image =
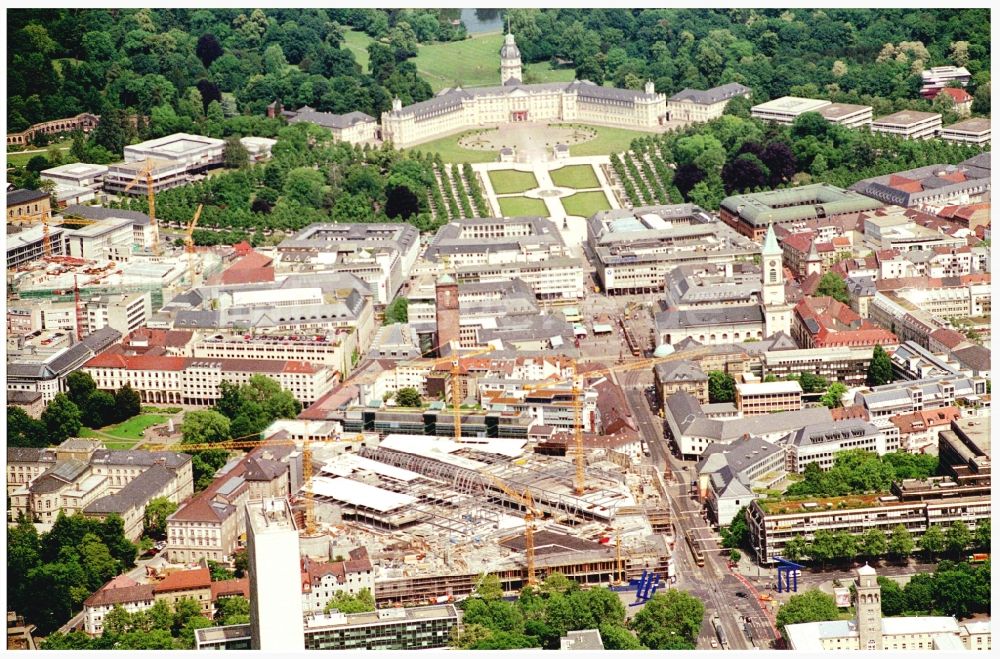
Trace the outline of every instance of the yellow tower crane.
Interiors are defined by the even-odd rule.
[[[583,405],[583,379],[619,372],[652,368],[661,363],[698,357],[710,353],[711,347],[701,346],[681,352],[676,352],[664,357],[651,358],[612,367],[586,371],[580,374],[577,360],[572,361],[572,375],[568,378],[572,383],[571,395],[574,412],[574,460],[575,464],[574,491],[577,496],[582,495],[586,490],[585,465],[585,456],[582,413]],[[559,380],[524,387],[525,392],[550,387]]]
[[[469,353],[442,358],[434,360],[432,364],[435,366],[446,364],[450,364],[450,381],[452,392],[452,397],[454,420],[454,436],[457,442],[462,437],[461,424],[461,384],[459,378],[461,374],[461,365],[460,360],[479,356],[493,351],[494,347],[486,347],[488,348],[479,349]]]
[[[155,215],[155,206],[154,187],[152,173],[156,167],[156,162],[148,158],[147,159],[138,173],[137,171],[136,177],[125,186],[122,193],[127,193],[134,185],[142,180],[146,183],[148,199],[150,226],[152,237],[152,247],[153,253],[159,255],[160,251],[159,233]]]
[[[194,276],[195,272],[194,263],[195,247],[194,249],[193,233],[203,208],[203,204],[199,204],[193,217],[186,230],[184,240],[185,252],[187,253],[189,285],[194,286],[195,281]]]
[[[545,514],[537,508],[532,497],[530,490],[526,489],[520,493],[510,487],[497,477],[493,477],[492,481],[494,485],[525,508],[524,522],[525,526],[526,582],[528,586],[534,586],[538,583],[535,568],[534,537],[535,528],[534,524],[535,520],[543,518]]]

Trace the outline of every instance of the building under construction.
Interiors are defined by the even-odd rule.
[[[316,470],[311,486],[317,526],[325,532],[326,544],[304,539],[304,550],[326,554],[350,546],[367,546],[376,564],[375,598],[381,603],[415,604],[468,595],[484,573],[497,574],[506,592],[517,592],[533,578],[538,581],[557,571],[584,584],[607,585],[637,577],[645,570],[653,570],[665,577],[672,576],[671,554],[672,530],[664,485],[655,470],[614,458],[612,450],[592,451],[586,470],[586,490],[576,495],[572,461],[525,451],[526,440],[513,438],[465,438],[460,443],[448,438],[395,434],[352,452],[314,459]]]

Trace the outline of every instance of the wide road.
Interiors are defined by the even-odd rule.
[[[768,647],[771,634],[756,599],[739,597],[735,593],[746,591],[738,579],[730,573],[715,536],[702,514],[700,504],[690,497],[690,477],[678,460],[674,459],[664,438],[662,418],[652,412],[651,405],[655,403],[649,388],[652,374],[643,372],[628,372],[617,375],[655,465],[662,470],[666,478],[675,530],[674,560],[678,581],[677,585],[700,599],[705,604],[705,617],[698,641],[698,649],[710,649],[712,640],[718,638],[711,620],[718,615],[730,649],[749,649],[753,647]],[[693,533],[702,550],[705,566],[698,568],[684,538],[684,532]],[[752,643],[745,634],[743,617],[757,619],[757,624],[749,626],[757,643]]]

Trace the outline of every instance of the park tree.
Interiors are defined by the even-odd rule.
[[[709,374],[709,398],[711,403],[735,402],[735,381],[734,377],[723,371],[711,371]]]
[[[839,619],[839,612],[833,597],[817,589],[811,589],[802,593],[794,595],[779,609],[776,618],[776,623],[783,636],[787,625],[834,620]]]
[[[230,439],[230,420],[225,416],[214,410],[197,410],[185,414],[181,427],[182,439],[182,444],[206,444],[222,442]]]
[[[7,406],[7,445],[11,447],[34,448],[42,448],[49,445],[45,424],[27,414],[24,409],[16,406]]]
[[[218,39],[214,34],[206,33],[201,36],[198,40],[196,48],[196,54],[206,69],[211,66],[213,62],[225,53]]]
[[[408,298],[400,296],[395,299],[386,307],[384,319],[385,324],[404,323],[408,322]]]
[[[846,283],[839,275],[832,271],[828,271],[821,278],[815,292],[816,297],[828,296],[844,304],[850,304],[850,297]]]
[[[117,418],[117,412],[114,395],[106,391],[93,391],[80,408],[82,424],[92,428],[99,428],[114,422]]]
[[[246,624],[250,622],[250,610],[248,598],[239,595],[219,598],[216,603],[215,622],[220,625]]]
[[[972,544],[973,540],[973,535],[966,524],[960,520],[956,520],[946,529],[944,535],[945,547],[948,552],[955,556],[960,556],[964,550]]]
[[[337,610],[343,613],[355,613],[375,611],[375,600],[368,588],[363,588],[355,595],[351,595],[343,591],[336,592],[334,596],[327,604],[325,608],[326,611]]]
[[[903,590],[896,581],[883,576],[878,576],[877,581],[881,589],[881,606],[882,616],[891,617],[902,615],[907,609],[907,600]]]
[[[809,542],[802,536],[794,536],[787,541],[783,553],[783,557],[794,562],[800,560],[809,555]]]
[[[946,546],[946,542],[945,535],[940,526],[930,524],[918,541],[918,547],[931,558],[942,552]]]
[[[637,637],[626,628],[614,625],[602,625],[598,628],[602,639],[605,650],[637,650],[646,649],[639,641]]]
[[[240,141],[239,137],[234,135],[226,138],[223,149],[223,163],[226,168],[233,169],[241,169],[245,168],[250,164],[249,155],[247,150]]]
[[[843,406],[842,398],[847,391],[847,386],[840,382],[832,382],[820,399],[821,404],[830,409],[838,408]]]
[[[481,577],[476,586],[474,592],[475,595],[485,600],[497,600],[502,598],[504,593],[499,577],[494,574],[486,574]]]
[[[984,519],[979,521],[979,522],[975,529],[973,542],[976,548],[988,550],[991,546],[991,519]]]
[[[826,379],[811,372],[801,372],[797,379],[804,393],[814,393],[826,390],[830,384]]]
[[[79,433],[82,426],[80,409],[63,393],[58,393],[42,413],[40,419],[45,426],[50,444],[57,444],[71,437],[76,437]]]
[[[894,527],[887,541],[887,551],[890,556],[896,559],[904,559],[909,557],[914,548],[914,543],[911,535],[902,524]]]
[[[749,546],[750,535],[749,528],[746,518],[747,506],[743,506],[734,516],[729,525],[721,529],[722,543],[723,548],[735,549]]]
[[[144,536],[162,539],[166,537],[166,518],[178,509],[178,504],[165,497],[156,497],[147,503],[144,514]]]
[[[887,553],[888,547],[887,539],[883,532],[874,528],[865,530],[860,538],[858,550],[861,555],[869,559],[878,559]]]
[[[873,350],[872,360],[869,365],[866,382],[870,386],[878,386],[893,382],[892,364],[889,356],[881,345],[876,345]]]
[[[131,387],[129,383],[126,383],[115,392],[115,399],[116,415],[118,420],[125,420],[138,415],[141,411],[141,400],[139,394]]]
[[[422,406],[422,399],[419,393],[415,388],[408,387],[398,389],[394,397],[397,405],[404,407],[418,408]]]
[[[704,618],[704,605],[699,599],[686,592],[671,588],[666,593],[658,592],[651,597],[642,609],[632,620],[632,627],[636,633],[641,644],[651,649],[693,649]]]
[[[66,394],[71,401],[80,408],[84,406],[89,398],[96,390],[96,384],[90,374],[82,370],[76,370],[67,375],[66,380]]]

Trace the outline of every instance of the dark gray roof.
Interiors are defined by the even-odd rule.
[[[760,305],[731,307],[683,310],[669,310],[656,315],[656,328],[671,329],[675,328],[682,329],[705,326],[747,323],[762,323],[765,319]]]
[[[952,353],[959,362],[964,366],[976,372],[989,371],[991,367],[991,351],[983,346],[975,345],[956,350]]]
[[[661,382],[667,382],[674,381],[678,382],[689,381],[707,381],[708,377],[695,362],[685,360],[677,360],[679,361],[666,362],[657,364],[654,369],[656,378]]]
[[[104,220],[111,218],[121,218],[133,220],[135,224],[149,224],[149,217],[147,214],[135,211],[107,208],[95,206],[77,205],[71,205],[64,209],[62,213],[64,217],[76,217],[85,219]]]
[[[7,193],[6,201],[8,207],[42,199],[46,199],[50,196],[46,192],[39,190],[34,190],[18,189]]]
[[[9,378],[14,377],[38,379],[51,379],[58,377],[78,368],[93,356],[93,352],[83,343],[78,343],[55,355],[55,357],[44,362],[31,360],[18,361],[17,355],[9,355],[7,363],[7,374]]]
[[[176,475],[174,471],[160,464],[155,464],[136,477],[118,492],[98,499],[85,507],[84,512],[90,514],[110,514],[115,513],[122,514],[131,509],[142,506],[165,488]]]
[[[122,338],[121,332],[110,327],[104,327],[83,337],[80,342],[96,354],[113,344],[118,343]]]
[[[311,108],[305,106],[297,111],[288,121],[290,123],[307,122],[316,124],[324,127],[342,129],[351,127],[359,123],[375,122],[374,118],[364,113],[357,111],[350,112],[345,114],[336,114],[316,111]]]
[[[813,424],[805,426],[795,433],[786,438],[788,443],[797,446],[805,446],[845,441],[855,438],[869,437],[878,433],[878,429],[870,423],[861,419],[847,419],[828,423]]]
[[[49,449],[32,448],[22,447],[7,447],[7,463],[18,462],[55,462],[56,457],[54,452]]]
[[[728,444],[710,444],[701,455],[697,468],[698,473],[705,473],[706,468],[711,471],[717,471],[720,467],[716,465],[728,465],[734,474],[739,475],[764,459],[784,451],[783,447],[778,446],[757,437],[750,437]]]
[[[33,494],[41,494],[55,491],[74,481],[90,467],[86,462],[75,460],[68,460],[57,464],[49,469],[30,484],[29,489]]]
[[[42,393],[37,391],[7,390],[7,404],[10,405],[14,404],[25,405],[34,403],[42,398]]]
[[[706,90],[698,90],[687,88],[669,98],[670,101],[682,101],[687,100],[698,104],[709,105],[733,98],[751,92],[750,88],[738,83],[730,83]]]
[[[179,468],[191,460],[191,456],[184,453],[162,451],[154,452],[139,450],[119,450],[97,449],[90,458],[91,464],[130,466],[144,466],[151,467],[157,464],[161,464],[172,469]]]
[[[252,457],[247,460],[244,478],[248,481],[270,481],[280,477],[286,470],[286,466],[279,462],[272,460],[261,458]]]

